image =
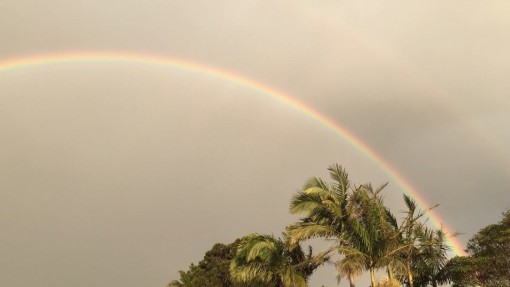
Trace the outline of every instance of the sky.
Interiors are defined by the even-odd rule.
[[[455,239],[463,246],[477,230],[500,219],[501,213],[510,207],[510,132],[509,72],[510,68],[510,3],[506,1],[219,1],[31,1],[19,0],[0,3],[0,65],[20,58],[54,54],[56,59],[43,65],[24,65],[0,70],[0,260],[1,286],[165,286],[192,262],[198,262],[216,241],[226,243],[253,232],[280,235],[285,226],[299,218],[288,213],[290,199],[312,175],[327,178],[327,167],[337,162],[346,168],[354,183],[389,184],[384,193],[387,204],[401,217],[403,191],[395,174],[409,183],[423,200],[422,208],[439,203],[434,212],[440,223],[461,234]],[[58,61],[57,56],[68,53],[124,53],[173,59],[223,71],[272,88],[331,120],[367,146],[382,161],[375,160],[345,136],[327,127],[323,122],[267,93],[229,79],[178,67],[125,61]],[[312,276],[310,286],[336,286],[335,270],[329,265]],[[365,274],[358,286],[369,284]]]

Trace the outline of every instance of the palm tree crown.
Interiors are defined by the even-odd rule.
[[[239,246],[235,258],[231,261],[230,270],[231,277],[235,281],[249,286],[299,287],[306,287],[308,278],[317,267],[324,263],[327,259],[326,253],[322,253],[316,256],[312,256],[312,251],[310,247],[308,255],[304,253],[299,244],[291,244],[286,235],[283,240],[270,235],[263,235],[255,233],[247,236],[243,238]]]

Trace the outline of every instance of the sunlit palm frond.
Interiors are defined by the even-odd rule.
[[[321,188],[325,190],[330,190],[330,188],[329,184],[322,179],[321,178],[313,177],[306,181],[303,187],[303,190],[306,190],[310,188],[315,187]]]
[[[331,165],[328,169],[330,173],[330,177],[334,180],[334,189],[339,192],[343,194],[347,193],[350,187],[350,183],[349,181],[348,174],[343,167],[337,164],[333,164],[335,165]]]
[[[342,234],[337,230],[333,226],[327,225],[318,224],[314,222],[299,222],[288,227],[287,230],[292,243],[295,243],[301,240],[307,239],[318,238],[337,238]]]
[[[269,286],[300,287],[305,287],[307,279],[315,269],[327,259],[327,254],[321,253],[315,257],[310,253],[307,257],[299,245],[299,244],[290,245],[290,235],[284,234],[285,241],[270,235],[263,235],[254,233],[244,237],[239,245],[235,256],[230,265],[230,272],[232,279],[236,282],[251,286]]]
[[[291,200],[290,210],[291,214],[302,214],[307,215],[315,210],[322,208],[322,198],[320,194],[316,193],[306,193],[300,191],[293,196]]]

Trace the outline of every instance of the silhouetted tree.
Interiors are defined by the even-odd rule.
[[[503,213],[503,219],[496,224],[492,224],[482,229],[469,240],[467,246],[468,257],[456,257],[449,261],[445,268],[444,277],[454,284],[452,286],[471,286],[506,287],[510,286],[510,210]]]
[[[179,271],[180,275],[180,280],[174,280],[167,286],[169,287],[232,287],[236,286],[232,281],[229,274],[229,268],[232,258],[234,258],[240,240],[239,239],[234,242],[227,245],[220,243],[215,244],[209,251],[207,251],[203,259],[196,265],[192,263],[187,271]]]

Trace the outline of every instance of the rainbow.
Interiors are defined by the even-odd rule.
[[[98,62],[117,63],[128,63],[161,66],[199,74],[221,80],[225,80],[256,92],[270,97],[304,114],[335,133],[358,150],[378,166],[406,193],[412,196],[423,210],[430,206],[422,195],[393,167],[383,158],[375,152],[366,144],[345,128],[306,104],[295,99],[289,95],[272,87],[232,72],[184,60],[161,56],[121,52],[71,52],[9,58],[5,60],[0,60],[0,73],[18,69],[48,65],[54,65]],[[435,211],[431,210],[428,214],[431,223],[437,227],[441,227],[448,234],[453,234],[452,230],[447,226]],[[457,238],[450,236],[448,242],[454,254],[461,256],[465,255],[462,245]]]

